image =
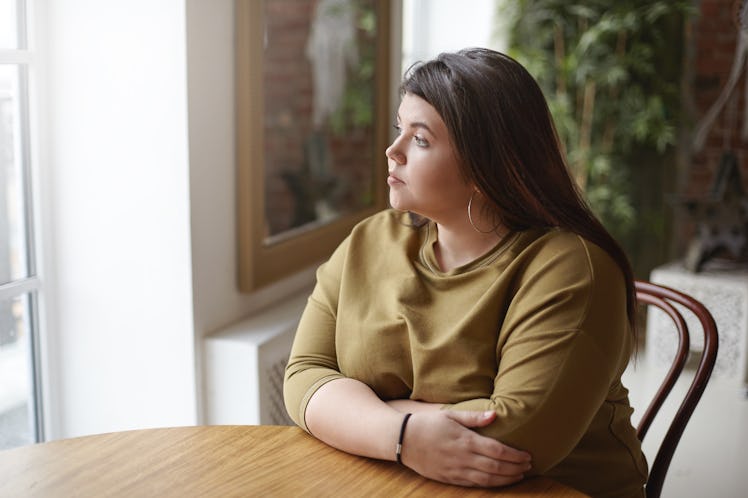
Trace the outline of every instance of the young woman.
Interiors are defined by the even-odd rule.
[[[367,457],[399,461],[425,477],[464,486],[502,486],[542,473],[594,496],[642,496],[648,468],[629,417],[632,412],[621,378],[634,345],[634,288],[631,268],[622,250],[590,212],[575,187],[566,168],[545,99],[531,75],[513,59],[488,49],[468,49],[415,66],[405,77],[397,120],[398,135],[387,151],[391,210],[383,211],[360,223],[317,273],[317,284],[301,319],[287,369],[284,390],[288,413],[305,430],[335,448]]]

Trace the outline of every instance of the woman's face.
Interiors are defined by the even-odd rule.
[[[449,137],[446,126],[437,111],[423,99],[415,95],[406,93],[402,100],[398,111],[396,127],[400,133],[386,150],[389,174],[387,181],[390,188],[389,200],[392,207],[399,210],[413,212],[440,223],[446,222],[457,217],[464,218],[468,201],[473,190],[460,173],[459,161]]]

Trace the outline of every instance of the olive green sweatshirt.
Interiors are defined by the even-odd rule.
[[[496,421],[477,431],[533,455],[533,473],[547,475],[593,496],[641,496],[648,468],[630,419],[632,411],[621,376],[628,363],[633,341],[627,318],[625,283],[619,267],[604,250],[575,234],[560,230],[531,230],[509,234],[494,249],[473,262],[447,272],[440,271],[433,250],[438,234],[434,224],[413,228],[407,214],[387,209],[359,223],[317,273],[317,283],[301,318],[287,368],[284,389],[286,407],[293,420],[306,430],[304,415],[308,400],[322,384],[339,377],[355,378],[371,387],[384,400],[406,398],[445,405],[445,410],[495,410]]]

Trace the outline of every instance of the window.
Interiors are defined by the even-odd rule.
[[[0,0],[0,450],[40,441],[42,437],[38,371],[38,314],[37,309],[39,280],[36,274],[30,172],[29,74],[31,69],[32,56],[27,39],[27,10],[25,0]]]

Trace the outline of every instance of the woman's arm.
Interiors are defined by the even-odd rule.
[[[338,369],[334,337],[335,319],[323,305],[312,297],[302,317],[286,371],[284,394],[289,413],[299,425],[327,444],[350,453],[379,459],[394,460],[398,438],[404,415],[398,410],[407,409],[413,413],[406,427],[401,457],[402,463],[426,477],[448,483],[469,486],[497,486],[510,484],[520,480],[529,468],[530,455],[507,446],[492,438],[481,436],[471,429],[486,426],[494,420],[496,414],[491,411],[488,417],[482,416],[485,412],[438,410],[441,406],[407,400],[391,401],[392,407],[382,400],[364,383],[342,375]]]
[[[428,411],[439,411],[444,408],[444,404],[438,403],[430,403],[408,399],[395,399],[385,402],[391,407],[401,413],[412,413]]]
[[[600,412],[613,384],[620,382],[620,376],[627,364],[632,340],[627,320],[625,284],[620,270],[613,260],[599,249],[588,244],[579,251],[575,246],[533,259],[527,270],[520,286],[505,315],[497,352],[498,372],[494,380],[494,390],[490,396],[464,400],[444,407],[449,410],[494,410],[498,416],[495,423],[477,431],[482,434],[533,453],[533,473],[542,473],[552,468],[572,452]],[[627,401],[620,409],[627,410]]]
[[[442,405],[431,405],[401,400],[388,405],[367,385],[341,373],[336,342],[341,275],[347,253],[347,239],[318,271],[316,287],[301,318],[288,363],[284,383],[284,398],[289,414],[296,423],[327,444],[354,454],[395,461],[397,443],[404,416],[400,409],[413,413],[406,427],[401,455],[403,463],[426,477],[454,484],[492,486],[510,484],[520,479],[529,466],[530,457],[527,453],[515,450],[495,440],[480,435],[471,429],[491,424],[495,413],[453,411],[439,410]]]
[[[403,400],[385,403],[365,384],[350,378],[338,378],[325,383],[312,396],[307,405],[305,416],[307,428],[317,438],[334,447],[353,454],[387,460],[394,460],[399,433],[403,420],[403,413],[390,406],[407,407],[413,413],[408,422],[403,439],[402,462],[423,476],[448,483],[469,486],[503,486],[519,481],[530,467],[530,454],[506,446],[491,438],[478,435],[470,428],[486,426],[495,420],[495,412],[469,412],[439,410],[440,405]]]

